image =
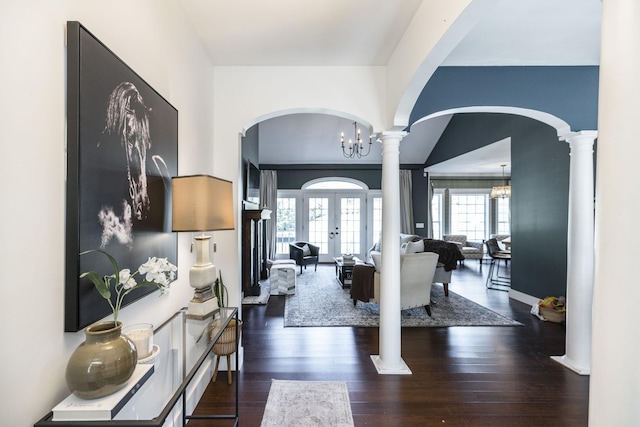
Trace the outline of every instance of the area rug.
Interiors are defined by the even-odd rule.
[[[286,297],[284,316],[284,327],[346,326],[378,327],[380,312],[378,304],[358,302],[354,308],[348,288],[343,289],[335,278],[333,268],[319,268],[317,272],[308,271],[298,276],[296,294]],[[450,291],[448,297],[444,296],[443,286],[437,284],[432,287],[432,317],[428,316],[423,306],[402,311],[401,322],[402,327],[439,327],[462,326],[522,326],[520,322],[510,319]]]
[[[340,427],[354,427],[347,386],[345,382],[341,382],[272,380],[264,414],[261,423],[261,427],[306,427],[311,426]]]

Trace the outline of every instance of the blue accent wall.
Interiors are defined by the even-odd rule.
[[[517,115],[472,113],[454,115],[428,160],[427,165],[435,164],[507,137],[511,137],[511,177],[512,193],[511,204],[512,266],[511,270],[512,288],[521,292],[541,298],[550,295],[566,295],[569,170],[569,147],[567,143],[558,141],[555,129],[538,121]]]
[[[376,165],[347,168],[345,165],[296,165],[292,166],[282,165],[261,165],[260,168],[265,170],[272,169],[278,171],[278,189],[285,190],[299,190],[307,182],[314,179],[330,177],[344,177],[358,180],[364,183],[371,189],[381,189],[381,169],[380,165]]]
[[[508,106],[532,109],[549,113],[567,122],[573,131],[597,129],[597,115],[599,72],[599,67],[592,66],[570,67],[538,67],[439,67],[422,91],[410,116],[410,124],[430,114],[453,108],[475,106]]]

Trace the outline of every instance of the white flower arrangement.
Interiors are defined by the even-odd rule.
[[[160,295],[164,295],[168,292],[169,286],[175,280],[176,276],[177,267],[169,262],[166,258],[151,257],[144,263],[132,274],[130,269],[124,269],[120,270],[116,261],[111,255],[102,250],[95,249],[82,252],[80,255],[96,252],[104,254],[109,260],[114,268],[114,274],[102,276],[93,271],[85,272],[78,276],[81,278],[88,277],[102,297],[108,302],[112,309],[114,323],[116,322],[121,305],[125,296],[135,289],[145,286],[156,286],[160,291]],[[114,289],[116,296],[116,300],[114,304],[111,300],[111,296],[112,292],[111,287],[112,281],[115,281]],[[144,279],[140,282],[136,282],[136,277],[139,273]]]

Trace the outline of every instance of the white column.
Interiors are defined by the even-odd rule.
[[[634,248],[639,239],[640,193],[638,182],[640,148],[638,128],[640,119],[640,10],[637,0],[607,0],[602,2],[602,30],[599,78],[597,164],[596,181],[595,260],[592,348],[592,363],[589,398],[589,426],[640,426],[640,327],[638,319],[640,299],[640,282],[637,269],[638,255]]]
[[[565,356],[552,356],[553,359],[582,375],[589,375],[591,365],[591,337],[593,290],[594,250],[594,178],[593,147],[597,132],[593,131],[583,131],[560,137],[570,144],[570,165],[568,227],[567,280],[566,349]]]
[[[381,135],[382,145],[382,223],[380,297],[380,319],[379,338],[380,354],[370,356],[379,374],[411,374],[410,370],[401,357],[401,311],[400,288],[400,207],[399,184],[399,147],[401,139],[405,136],[406,132],[385,132]]]

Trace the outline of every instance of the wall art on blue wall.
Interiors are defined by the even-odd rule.
[[[79,280],[80,272],[92,271],[108,275],[114,271],[106,257],[99,254],[78,256],[80,252],[91,249],[104,249],[116,259],[121,269],[128,268],[134,271],[151,256],[164,257],[177,265],[177,235],[171,232],[171,177],[177,175],[178,114],[175,108],[78,22],[70,21],[67,25],[67,184],[65,314],[65,332],[77,331],[108,315],[112,310],[87,279]],[[122,305],[127,305],[155,291],[156,287],[144,287],[129,294]]]

